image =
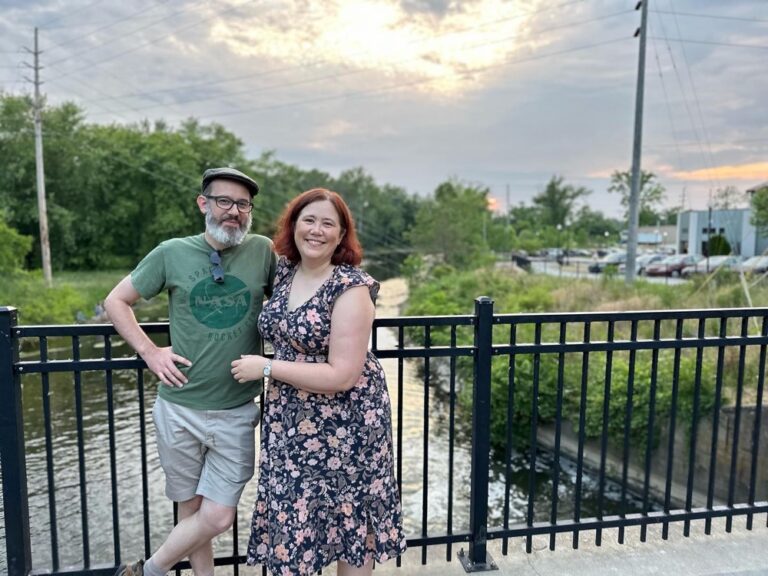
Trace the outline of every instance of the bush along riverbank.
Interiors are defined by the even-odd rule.
[[[481,295],[493,298],[495,314],[677,309],[747,306],[739,297],[742,292],[738,282],[703,283],[669,286],[638,281],[632,288],[617,279],[588,280],[566,279],[507,272],[489,268],[462,272],[440,266],[428,276],[413,273],[410,279],[410,293],[404,315],[469,314],[473,312],[474,299]],[[609,371],[611,382],[607,419],[609,443],[622,442],[627,424],[627,407],[631,384],[631,415],[628,432],[632,446],[645,446],[649,434],[653,445],[658,445],[660,434],[673,409],[674,350],[661,350],[658,355],[655,384],[655,421],[653,429],[648,428],[652,380],[653,359],[651,351],[637,351],[634,356],[633,378],[630,378],[630,352],[613,352]],[[607,353],[590,353],[588,368],[584,370],[582,354],[563,354],[562,420],[578,433],[582,411],[586,438],[598,438],[603,431]],[[676,413],[680,432],[690,435],[691,416],[698,388],[699,415],[711,414],[716,403],[717,348],[705,348],[697,355],[697,349],[683,349],[680,354],[677,378],[678,391]],[[512,440],[515,449],[524,449],[529,441],[535,361],[533,355],[516,356],[512,424]],[[507,445],[507,409],[510,367],[508,357],[495,357],[492,366],[492,411],[491,434],[492,447],[498,456],[504,455]],[[556,420],[560,362],[557,354],[541,354],[538,359],[538,423],[545,425]],[[728,350],[723,359],[723,388],[721,406],[733,403],[737,389],[739,350]],[[464,415],[458,422],[470,422],[472,395],[470,362],[457,361],[461,385],[457,402]],[[750,349],[745,353],[743,403],[754,397],[759,363],[759,351]],[[631,339],[631,328],[629,322],[616,322],[613,340]],[[592,323],[590,340],[607,340],[607,323]],[[544,324],[542,328],[542,341],[558,341],[560,326]],[[768,289],[752,288],[751,298],[755,306],[768,305]],[[436,327],[430,334],[432,344],[436,346],[449,344],[449,333]],[[638,339],[653,337],[653,322],[640,322],[636,327]],[[494,331],[494,344],[509,343],[509,326],[499,326]],[[516,336],[518,342],[534,342],[533,328],[521,325]],[[583,324],[568,328],[567,341],[584,341]],[[660,338],[674,337],[675,322],[665,321],[660,324]],[[471,345],[473,334],[470,329],[457,332],[458,345]],[[719,327],[713,322],[705,326],[705,334],[717,335]],[[683,335],[695,335],[697,327],[686,322]],[[424,336],[420,332],[408,335],[418,344]],[[586,404],[581,407],[582,386],[586,387]]]

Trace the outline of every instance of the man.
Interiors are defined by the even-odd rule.
[[[259,410],[253,399],[260,393],[262,380],[239,384],[230,373],[232,361],[242,355],[259,353],[260,341],[256,323],[265,296],[270,296],[276,261],[269,238],[248,233],[252,223],[253,197],[260,191],[256,182],[245,174],[229,167],[205,170],[197,204],[206,221],[204,234],[168,240],[155,247],[111,292],[104,303],[105,309],[118,332],[136,351],[162,383],[153,411],[159,456],[166,478],[166,496],[179,503],[179,522],[150,559],[118,567],[117,576],[161,576],[187,556],[196,576],[214,576],[212,539],[232,526],[240,494],[254,471],[254,428],[259,420]],[[169,293],[171,347],[158,347],[140,328],[131,307],[139,298],[149,299],[162,291]]]

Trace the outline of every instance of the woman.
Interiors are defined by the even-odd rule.
[[[390,404],[384,373],[377,359],[367,350],[374,317],[374,301],[380,284],[358,268],[362,253],[348,208],[338,193],[318,188],[303,193],[289,203],[279,221],[274,250],[280,255],[272,297],[264,307],[257,323],[263,337],[274,345],[274,361],[261,356],[246,356],[232,363],[232,373],[240,383],[266,376],[270,378],[262,425],[259,482],[247,560],[249,564],[265,564],[274,575],[312,574],[337,560],[339,576],[372,574],[372,560],[382,562],[405,551],[398,491],[394,480]]]

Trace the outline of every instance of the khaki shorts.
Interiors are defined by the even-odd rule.
[[[254,473],[255,449],[254,430],[259,421],[260,409],[254,401],[228,410],[195,410],[162,399],[158,397],[152,410],[155,426],[159,459],[166,476],[166,494],[169,499],[180,502],[186,501],[200,495],[222,505],[236,507],[243,489]]]

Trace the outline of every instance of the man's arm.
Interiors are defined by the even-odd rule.
[[[182,387],[187,381],[187,377],[176,367],[177,362],[191,367],[191,362],[187,359],[174,353],[171,347],[158,348],[140,327],[131,306],[141,297],[134,287],[129,274],[119,282],[107,297],[104,303],[104,308],[117,331],[125,340],[144,360],[149,368],[164,384],[175,387]]]

